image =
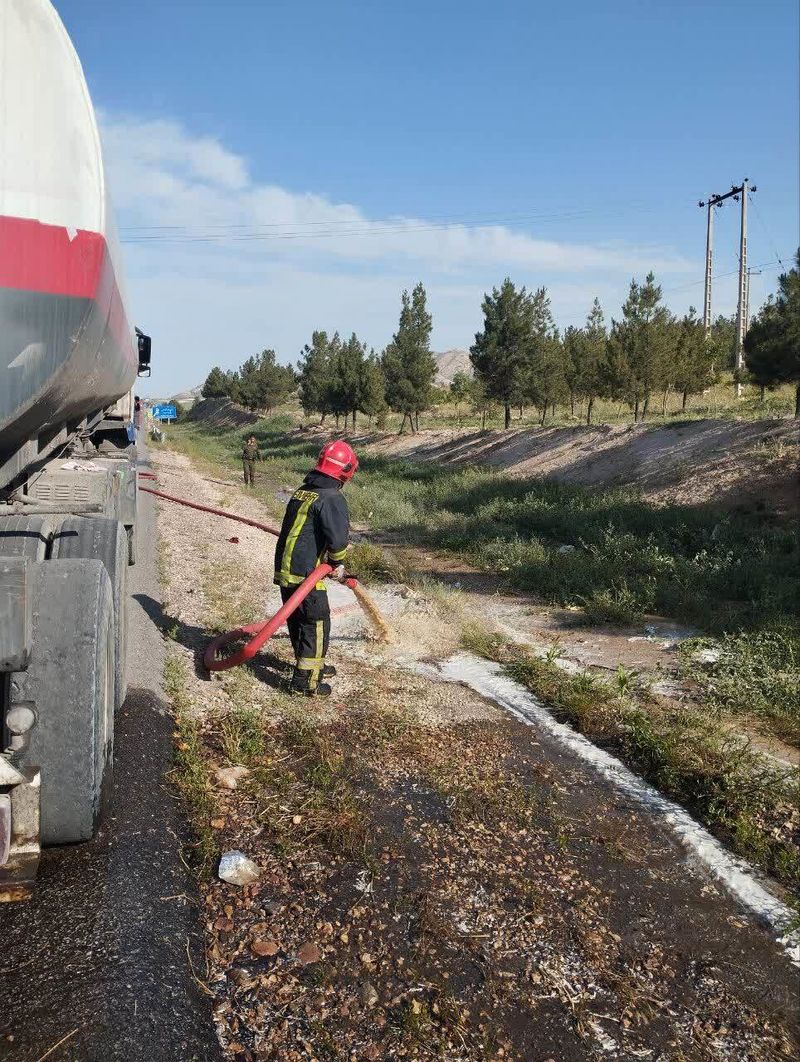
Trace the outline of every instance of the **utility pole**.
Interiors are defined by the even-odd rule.
[[[704,303],[704,314],[703,321],[706,338],[710,334],[712,320],[712,307],[711,300],[712,278],[713,242],[713,222],[715,205],[710,198],[707,204],[707,225],[706,248]],[[699,205],[704,206],[702,200]]]
[[[722,195],[711,195],[707,201],[699,201],[699,207],[708,207],[706,255],[705,299],[704,310],[704,325],[707,336],[711,327],[711,307],[713,210],[729,198],[739,201],[741,196],[741,215],[736,340],[735,351],[735,365],[737,377],[736,390],[737,397],[741,397],[741,384],[738,379],[744,364],[744,338],[747,329],[749,312],[746,305],[748,296],[747,249],[747,215],[746,206],[748,193],[757,191],[756,185],[750,186],[746,177],[740,186],[732,186],[730,191]]]
[[[741,384],[738,378],[744,365],[744,341],[747,325],[746,321],[747,315],[746,305],[748,290],[747,265],[747,207],[748,181],[746,177],[740,188],[741,208],[739,271],[737,321],[737,328],[735,354],[735,366],[737,374],[736,392],[737,398],[741,397]]]

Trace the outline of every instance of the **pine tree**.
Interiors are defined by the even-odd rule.
[[[426,307],[426,294],[423,285],[419,282],[410,294],[404,290],[398,329],[382,356],[382,367],[386,383],[386,399],[392,409],[403,414],[401,433],[408,419],[412,432],[419,428],[419,414],[430,407],[433,383],[436,373],[436,362],[430,350],[430,337],[432,329],[432,318]]]
[[[726,370],[733,370],[735,366],[735,352],[737,328],[735,313],[729,316],[719,315],[712,324],[709,338],[713,355],[713,365],[715,372]]]
[[[379,359],[372,349],[369,355],[363,362],[361,372],[359,411],[367,415],[370,426],[374,417],[379,419],[384,415],[387,408],[386,397],[386,385]]]
[[[318,412],[323,423],[326,415],[332,412],[330,401],[330,353],[328,337],[326,331],[313,331],[311,343],[304,346],[298,366],[300,403],[306,415]]]
[[[713,342],[706,338],[703,322],[698,320],[694,307],[690,307],[689,312],[674,325],[677,335],[674,347],[674,357],[670,360],[667,383],[682,394],[682,410],[686,409],[688,395],[701,392],[713,384],[715,377],[714,367],[715,353]]]
[[[800,418],[800,248],[796,254],[794,267],[780,276],[778,293],[774,302],[768,302],[751,326],[745,340],[745,351],[747,368],[757,383],[764,387],[773,388],[783,383],[794,383],[796,387],[795,398],[795,416]]]
[[[215,366],[210,371],[203,385],[201,392],[203,398],[212,398],[229,397],[229,382],[219,366]]]
[[[541,422],[544,426],[549,408],[555,409],[557,404],[566,400],[569,392],[567,366],[565,362],[565,355],[552,314],[549,296],[545,288],[540,288],[530,296],[532,328],[527,360],[524,370],[523,394],[541,413]]]
[[[613,321],[609,343],[609,361],[612,372],[612,389],[616,396],[625,400],[633,409],[635,421],[646,418],[652,393],[663,386],[667,377],[670,351],[675,339],[672,317],[666,308],[659,305],[662,293],[651,271],[641,285],[632,279],[627,300],[622,308],[622,321]]]
[[[228,396],[234,402],[242,405],[241,380],[239,370],[229,370],[224,373],[225,385]]]
[[[353,332],[346,342],[339,344],[335,355],[331,361],[331,373],[333,408],[335,413],[344,415],[346,429],[348,416],[351,416],[354,430],[356,425],[356,413],[362,403],[362,393],[363,373],[366,354],[366,345],[360,341]]]
[[[337,330],[329,341],[328,350],[328,368],[324,401],[335,418],[337,431],[339,427],[340,419],[347,409],[347,404],[341,384],[341,367],[343,343]]]
[[[566,384],[569,395],[571,417],[575,417],[575,403],[580,398],[579,386],[579,376],[581,357],[581,346],[583,339],[582,330],[569,325],[564,332],[561,345],[562,349],[563,369]]]
[[[296,385],[295,373],[291,367],[277,364],[275,350],[265,349],[258,355],[248,358],[239,369],[239,401],[252,411],[268,411],[287,397]]]
[[[478,381],[483,387],[487,401],[495,400],[503,405],[505,413],[505,429],[510,427],[512,405],[519,405],[525,396],[534,334],[537,323],[532,297],[523,286],[518,292],[511,280],[507,276],[500,289],[495,288],[484,296],[482,307],[484,318],[484,329],[475,335],[475,342],[470,349],[470,358]]]
[[[586,424],[591,424],[593,408],[596,398],[608,395],[611,388],[610,371],[608,356],[608,340],[603,313],[599,300],[595,298],[584,327],[576,331],[571,344],[571,354],[574,392],[577,397],[586,401]]]
[[[558,335],[535,336],[534,340],[528,377],[527,396],[540,412],[541,416],[540,424],[544,427],[549,409],[554,412],[557,405],[566,401],[569,395],[563,347]]]

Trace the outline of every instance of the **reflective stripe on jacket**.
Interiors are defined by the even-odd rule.
[[[275,559],[275,583],[285,587],[298,585],[324,560],[336,565],[344,560],[349,540],[349,514],[347,504],[337,480],[315,471],[308,475],[300,488],[295,491],[287,506],[276,548]]]

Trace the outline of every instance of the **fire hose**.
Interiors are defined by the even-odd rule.
[[[208,671],[220,671],[229,669],[251,660],[315,587],[317,583],[334,571],[334,566],[324,562],[308,575],[270,620],[245,626],[223,633],[209,643],[203,654],[203,663]],[[139,489],[156,497],[204,512],[223,517],[264,531],[277,537],[279,530],[267,524],[221,509],[204,505],[160,491],[152,487],[140,486]],[[349,576],[341,581],[354,592],[358,601],[385,641],[389,641],[389,629],[374,604],[359,585],[355,577]],[[223,657],[217,656],[225,645],[244,639],[248,639],[243,646],[231,655]],[[155,473],[140,472],[137,478],[156,479]]]

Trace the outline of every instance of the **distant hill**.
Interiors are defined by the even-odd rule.
[[[444,352],[433,354],[437,362],[437,368],[436,383],[442,386],[448,386],[452,381],[456,373],[463,372],[472,375],[472,369],[468,350],[455,348]]]
[[[202,384],[172,396],[171,399],[187,407],[191,407],[195,403],[201,399]]]

